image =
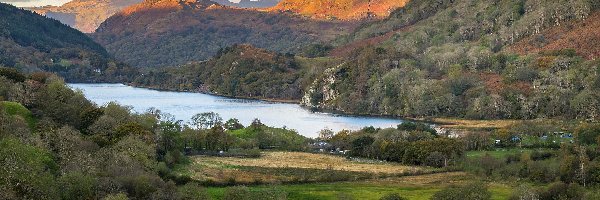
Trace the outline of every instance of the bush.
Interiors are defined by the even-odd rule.
[[[561,182],[557,182],[550,185],[547,190],[541,192],[540,195],[540,199],[565,199],[576,200],[583,199],[584,191],[584,190],[580,185],[576,184],[568,184]]]
[[[397,193],[391,193],[393,194],[388,194],[384,196],[381,198],[379,199],[382,200],[406,200],[408,199],[401,196]]]
[[[514,190],[509,200],[536,200],[540,199],[538,192],[533,188],[525,185],[522,185],[520,186]]]
[[[224,200],[236,200],[249,199],[250,195],[250,192],[248,188],[244,186],[236,186],[228,188],[227,188],[224,193]]]
[[[96,193],[97,187],[97,182],[96,178],[92,176],[79,173],[70,173],[62,176],[59,180],[62,198],[66,200],[71,199],[94,199]]]
[[[119,194],[110,194],[103,198],[103,200],[129,200],[129,199],[126,194],[122,193],[117,193]]]
[[[471,183],[464,186],[451,186],[444,189],[434,194],[431,200],[466,200],[464,199],[473,200],[487,200],[491,199],[491,193],[487,190],[487,186],[482,183]]]
[[[210,199],[210,198],[209,194],[205,191],[206,190],[196,183],[187,183],[187,184],[178,188],[178,193],[181,199],[192,200],[205,200]]]
[[[26,80],[26,76],[19,72],[18,70],[11,68],[0,67],[0,76],[3,76],[15,82],[23,82]]]

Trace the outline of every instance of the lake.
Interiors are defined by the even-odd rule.
[[[134,111],[141,113],[153,107],[170,114],[179,120],[188,121],[194,114],[208,112],[216,112],[225,120],[232,118],[236,118],[247,127],[257,117],[265,125],[276,127],[285,127],[296,130],[301,134],[308,137],[317,137],[320,130],[328,128],[336,132],[344,129],[351,130],[357,130],[367,126],[371,126],[383,128],[394,127],[403,120],[390,118],[378,117],[352,116],[318,112],[313,112],[297,104],[285,103],[277,103],[257,100],[237,99],[198,93],[161,91],[133,87],[120,84],[68,84],[71,88],[81,90],[87,98],[99,105],[104,105],[109,102],[116,102],[122,105],[131,106]]]

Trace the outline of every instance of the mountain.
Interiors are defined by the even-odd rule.
[[[83,32],[88,33],[94,32],[99,25],[110,16],[133,4],[139,3],[143,0],[73,0],[61,6],[50,6],[26,8],[35,12],[60,21]]]
[[[283,0],[276,6],[268,10],[288,11],[319,19],[330,19],[353,20],[372,18],[379,18],[379,19],[387,17],[391,12],[400,7],[403,7],[409,0],[314,0],[310,1],[302,0]]]
[[[150,0],[134,5],[111,17],[104,22],[92,36],[98,42],[106,47],[108,51],[118,59],[135,66],[144,66],[148,67],[177,65],[195,61],[205,60],[216,54],[218,50],[235,44],[249,43],[257,47],[275,51],[296,53],[301,51],[307,45],[329,41],[341,34],[346,33],[354,26],[350,23],[335,21],[316,21],[284,13],[268,12],[224,6],[207,0],[189,0],[185,1],[169,0]]]
[[[406,6],[395,11],[386,19],[365,24],[349,34],[337,40],[341,45],[335,47],[330,54],[345,59],[345,63],[328,70],[307,89],[302,101],[304,105],[315,108],[337,110],[348,113],[365,114],[379,114],[410,117],[456,117],[478,119],[507,119],[560,118],[599,119],[598,100],[600,92],[599,61],[595,60],[600,44],[596,22],[600,6],[597,1],[577,0],[573,1],[537,0],[503,1],[489,0],[426,0],[409,2]],[[532,40],[539,40],[538,44],[530,45]]]
[[[136,82],[148,87],[176,90],[208,91],[229,96],[294,100],[314,109],[333,110],[351,114],[385,115],[417,118],[440,117],[454,117],[474,119],[530,119],[543,118],[600,120],[600,60],[595,59],[599,48],[596,26],[600,5],[586,0],[577,0],[567,4],[553,0],[533,1],[455,0],[412,1],[383,20],[366,22],[351,33],[337,39],[333,48],[327,43],[310,47],[310,55],[324,55],[328,51],[333,57],[309,59],[280,55],[275,60],[264,51],[243,46],[234,46],[206,62],[163,69],[138,77]],[[531,51],[525,48],[538,48]],[[538,43],[531,43],[532,38]]]
[[[66,25],[56,20],[47,18],[38,14],[9,5],[0,3],[0,66],[15,68],[25,72],[44,71],[56,72],[64,77],[69,81],[85,82],[98,81],[102,78],[108,82],[109,76],[116,75],[121,67],[121,65],[112,61],[105,49],[81,32]]]
[[[235,7],[246,8],[265,8],[272,7],[278,4],[280,0],[242,0],[237,3],[229,1],[230,0],[213,0],[213,1],[218,3],[218,4]]]

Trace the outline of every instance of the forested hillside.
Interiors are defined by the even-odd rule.
[[[385,115],[408,117],[455,117],[475,119],[502,119],[573,118],[597,120],[600,116],[600,95],[599,61],[593,59],[600,46],[597,32],[593,27],[598,11],[598,4],[593,1],[582,0],[573,2],[562,7],[554,1],[501,1],[491,0],[471,1],[461,0],[457,1],[415,1],[396,11],[388,19],[364,25],[351,34],[337,40],[341,45],[331,49],[331,45],[313,45],[302,55],[317,56],[329,53],[340,59],[325,58],[309,59],[309,63],[318,60],[331,60],[327,65],[319,64],[318,73],[306,76],[292,64],[302,58],[280,57],[285,58],[271,68],[258,67],[255,71],[238,71],[236,57],[244,58],[243,53],[234,53],[230,56],[218,56],[209,62],[178,68],[170,68],[158,74],[151,74],[137,80],[138,84],[158,88],[166,88],[157,83],[166,74],[170,83],[168,89],[212,92],[232,96],[301,100],[302,104],[319,109],[336,110],[347,113]],[[527,43],[528,38],[543,36],[570,26],[574,33],[564,32],[564,38],[578,38],[583,45],[544,47],[537,51],[514,51],[522,43]],[[231,53],[245,46],[235,46],[226,51]],[[255,60],[246,66],[264,66]],[[558,40],[546,35],[549,45]],[[303,91],[305,95],[298,96],[296,91]]]
[[[589,59],[598,48],[597,30],[593,28],[581,28],[580,35],[589,39],[580,40],[588,44],[585,49],[575,46],[556,46],[545,51],[538,51],[520,55],[510,50],[511,45],[529,36],[533,37],[563,24],[595,24],[585,20],[596,15],[599,6],[597,1],[547,1],[541,0],[513,1],[482,0],[478,1],[459,0],[455,1],[413,1],[392,14],[389,19],[363,26],[349,36],[339,39],[344,45],[332,50],[332,54],[348,59],[346,64],[330,69],[311,86],[303,100],[304,105],[363,114],[381,114],[416,117],[439,116],[491,119],[498,118],[524,119],[539,118],[568,118],[599,119],[600,97],[599,61]],[[358,48],[348,52],[348,47]]]
[[[94,32],[99,25],[105,20],[112,15],[131,5],[142,2],[142,0],[74,0],[59,6],[49,6],[30,8],[26,8],[51,18],[57,19],[63,23],[75,28],[85,33],[89,33]]]
[[[178,1],[174,0],[149,0],[139,4],[135,5],[106,20],[93,35],[96,41],[104,45],[110,53],[120,60],[135,66],[151,67],[160,66],[171,66],[205,60],[215,55],[219,49],[235,44],[248,43],[260,48],[282,52],[301,52],[306,45],[331,40],[339,34],[348,32],[350,25],[346,23],[331,21],[314,21],[288,14],[267,12],[223,6],[207,0]]]
[[[207,61],[194,63],[181,66],[152,70],[136,78],[133,84],[136,86],[168,90],[206,92],[235,97],[244,97],[264,99],[291,100],[297,101],[303,96],[303,90],[320,74],[328,67],[333,66],[340,61],[325,59],[318,60],[298,58],[293,55],[276,53],[253,47],[249,45],[235,45],[219,51],[216,56]]]
[[[70,81],[80,82],[108,81],[113,82],[126,80],[126,76],[136,74],[125,66],[111,60],[105,49],[84,34],[57,21],[7,4],[0,3],[0,66],[15,68],[25,72],[42,71],[56,72]]]

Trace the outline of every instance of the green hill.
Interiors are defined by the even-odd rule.
[[[117,77],[124,66],[112,61],[105,49],[84,34],[57,21],[7,4],[0,3],[0,67],[4,66],[18,69],[25,72],[44,71],[55,72],[66,78],[69,81],[84,82],[101,81],[118,81],[122,78],[111,80],[107,77]]]
[[[290,54],[282,54],[256,48],[249,45],[235,45],[219,51],[216,56],[204,62],[198,62],[176,67],[171,67],[152,70],[136,78],[134,84],[138,86],[160,89],[182,91],[208,92],[227,96],[298,101],[302,97],[303,91],[324,69],[339,62],[332,59],[310,59],[298,58]]]

